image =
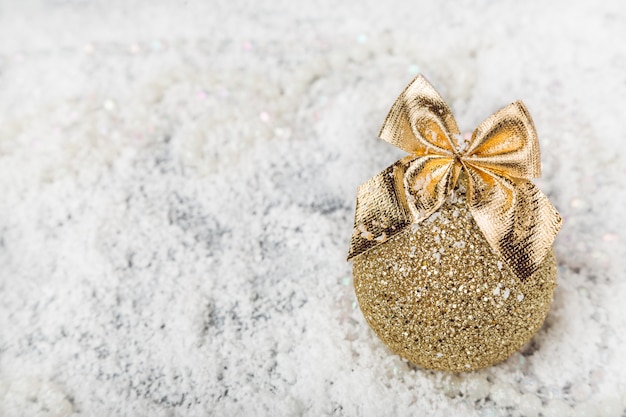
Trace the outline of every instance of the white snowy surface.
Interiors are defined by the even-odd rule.
[[[5,416],[539,416],[620,417],[626,408],[626,158],[623,151],[626,138],[626,7],[622,1],[405,1],[209,1],[29,1],[0,1],[0,415]],[[463,131],[471,129],[501,106],[522,98],[534,118],[541,141],[544,177],[537,182],[565,217],[565,224],[555,243],[559,266],[559,284],[547,322],[528,346],[502,364],[474,373],[454,375],[414,368],[389,351],[369,330],[355,302],[346,255],[351,234],[356,187],[403,155],[375,137],[392,102],[417,71],[424,73],[449,102]]]

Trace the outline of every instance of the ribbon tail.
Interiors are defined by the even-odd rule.
[[[468,169],[469,183],[468,203],[474,219],[493,249],[499,253],[514,273],[521,279],[526,279],[536,272],[551,248],[554,240],[562,224],[562,218],[546,196],[530,181],[523,179],[509,179],[480,169]]]
[[[357,197],[353,235],[348,256],[349,260],[382,243],[399,233],[412,223],[413,217],[407,203],[403,182],[405,172],[412,157],[405,157],[359,186],[357,193]]]

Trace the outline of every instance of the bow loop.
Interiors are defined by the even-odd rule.
[[[541,168],[538,138],[533,122],[524,104],[519,100],[499,110],[481,123],[474,131],[467,150],[463,159],[468,164],[478,167],[485,168],[504,176],[528,179],[541,177]]]
[[[406,193],[410,211],[413,217],[414,221],[418,222],[423,220],[439,209],[454,187],[460,171],[460,166],[454,163],[454,159],[449,157],[434,155],[430,156],[424,156],[416,158],[410,162],[404,176],[404,180],[403,184]]]
[[[441,155],[452,155],[454,150],[451,136],[460,132],[450,109],[439,94],[423,76],[419,75],[409,84],[394,103],[384,122],[379,134],[380,138],[416,156],[422,156],[435,153]]]

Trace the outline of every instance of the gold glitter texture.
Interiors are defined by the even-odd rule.
[[[453,192],[449,194],[443,206],[423,221],[405,229],[382,244],[376,246],[354,259],[353,269],[355,291],[362,311],[367,322],[384,343],[395,352],[413,363],[427,368],[451,371],[469,371],[492,365],[505,359],[524,345],[541,326],[548,312],[556,282],[556,265],[552,248],[533,274],[522,280],[506,265],[485,238],[473,217],[466,201],[466,182],[464,178]]]

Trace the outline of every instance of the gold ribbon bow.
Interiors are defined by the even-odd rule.
[[[461,136],[450,109],[429,82],[419,74],[406,88],[392,106],[379,134],[380,138],[410,153],[358,188],[354,232],[348,259],[355,257],[399,233],[412,224],[421,222],[439,209],[453,190],[462,169],[467,175],[467,203],[475,221],[490,245],[520,279],[527,278],[535,272],[550,249],[562,222],[561,217],[549,200],[529,179],[539,177],[541,173],[539,145],[534,124],[524,104],[520,100],[501,109],[479,125],[467,141]]]

